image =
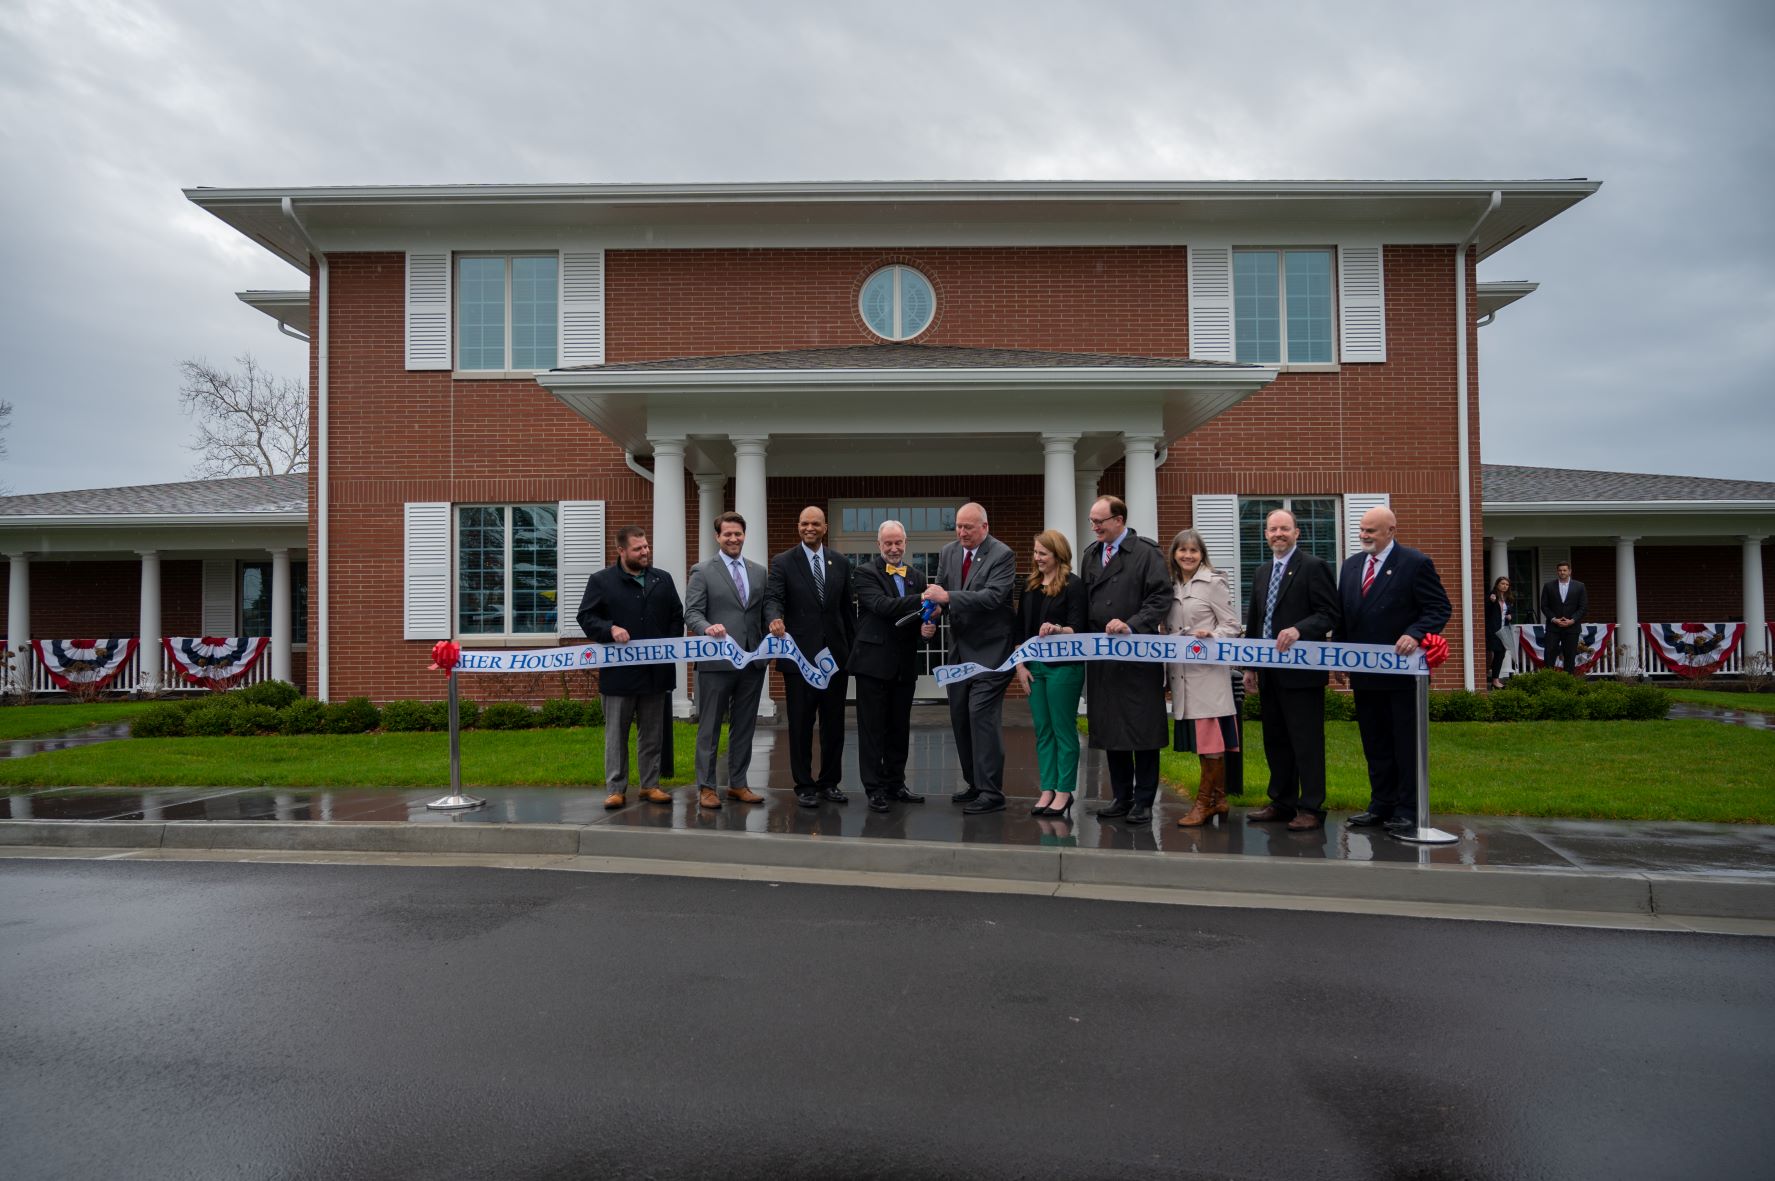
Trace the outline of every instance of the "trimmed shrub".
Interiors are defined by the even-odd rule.
[[[585,726],[588,712],[584,703],[564,698],[547,700],[543,704],[538,715],[538,724],[543,727],[556,728],[570,728]]]
[[[1630,705],[1626,686],[1615,684],[1599,684],[1582,697],[1586,717],[1592,720],[1621,720],[1628,716]]]
[[[1243,706],[1242,717],[1246,720],[1261,721],[1261,704],[1260,695],[1254,691],[1246,694],[1243,700]]]
[[[478,728],[486,730],[518,730],[534,728],[537,724],[537,714],[526,706],[515,702],[496,702],[479,711]]]
[[[299,698],[279,711],[279,728],[282,734],[291,735],[314,734],[323,732],[327,708],[325,704],[313,699]]]
[[[439,727],[434,722],[433,703],[410,700],[397,700],[386,703],[381,710],[382,727],[389,732],[406,732],[431,730]]]
[[[605,723],[605,715],[601,699],[593,699],[585,702],[585,724],[589,727],[603,727]]]
[[[142,738],[169,737],[181,737],[187,734],[187,712],[177,703],[165,703],[152,706],[132,721],[130,731],[132,736]]]
[[[195,736],[225,736],[231,733],[236,710],[219,704],[209,704],[204,707],[191,710],[185,719],[188,734]]]
[[[1542,669],[1513,676],[1507,683],[1510,688],[1535,696],[1548,692],[1561,692],[1574,695],[1582,692],[1585,685],[1584,680],[1573,676],[1560,669]]]
[[[1670,698],[1664,689],[1655,685],[1642,684],[1626,687],[1624,691],[1627,699],[1627,711],[1625,716],[1629,719],[1638,721],[1665,720],[1670,706]]]
[[[1450,722],[1472,722],[1489,720],[1491,716],[1490,704],[1486,697],[1479,694],[1462,690],[1456,690],[1446,693],[1442,720]]]
[[[459,729],[464,730],[478,728],[481,708],[477,702],[459,698],[458,709],[458,719]],[[438,729],[448,729],[448,706],[447,702],[438,703],[439,717]]]
[[[1326,721],[1337,721],[1346,722],[1355,720],[1354,698],[1352,694],[1335,690],[1328,687],[1325,692],[1324,716]]]
[[[324,732],[334,734],[346,734],[363,733],[377,728],[380,720],[378,709],[367,698],[359,696],[341,702],[325,705]]]
[[[1525,692],[1514,688],[1507,688],[1492,692],[1488,698],[1491,720],[1497,722],[1513,722],[1530,720],[1533,715],[1533,704],[1535,699]]]
[[[1533,704],[1531,716],[1535,720],[1561,721],[1581,720],[1586,716],[1584,703],[1577,694],[1569,692],[1544,691],[1530,696]]]
[[[282,709],[301,696],[295,685],[283,681],[269,680],[240,689],[236,695],[245,704],[269,707],[274,711]]]
[[[277,733],[280,728],[279,712],[268,705],[247,703],[230,711],[232,718],[229,733],[238,736],[248,736]]]

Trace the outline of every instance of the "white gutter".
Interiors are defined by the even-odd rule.
[[[318,701],[329,701],[330,660],[329,597],[329,513],[328,509],[329,417],[329,263],[326,255],[316,245],[295,210],[292,198],[285,194],[280,203],[283,214],[319,265],[318,314],[319,324],[314,336],[317,352],[316,406],[317,410],[317,433],[315,454],[316,496],[314,508],[317,530],[315,562],[316,568],[316,609],[314,615],[316,655],[316,684],[310,688]]]
[[[654,473],[638,464],[634,451],[625,449],[624,455],[625,462],[629,469],[649,483],[654,483]]]
[[[1483,224],[1502,204],[1502,191],[1494,188],[1487,207],[1458,246],[1455,259],[1458,415],[1458,493],[1459,497],[1463,684],[1470,693],[1475,689],[1473,609],[1472,510],[1472,473],[1469,414],[1470,400],[1467,311],[1467,255]]]
[[[1482,507],[1487,515],[1509,516],[1515,514],[1526,516],[1557,515],[1595,515],[1629,513],[1651,515],[1679,515],[1764,513],[1775,512],[1775,500],[1758,500],[1566,501],[1514,502],[1488,502]]]
[[[278,329],[284,334],[306,343],[311,341],[310,337],[296,330],[290,328],[284,320],[280,318],[277,321]]]

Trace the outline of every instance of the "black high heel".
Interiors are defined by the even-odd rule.
[[[1064,807],[1057,809],[1051,807],[1046,810],[1045,814],[1052,817],[1068,818],[1074,802],[1073,796],[1070,795]]]
[[[1029,816],[1040,817],[1051,816],[1056,814],[1051,805],[1040,805],[1032,806]]]

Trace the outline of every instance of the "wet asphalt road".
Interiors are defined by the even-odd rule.
[[[1725,1178],[1775,1174],[1775,940],[590,874],[353,866],[0,861],[0,1139],[8,1178],[830,1177]]]

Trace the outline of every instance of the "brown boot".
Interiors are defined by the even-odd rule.
[[[1224,760],[1220,758],[1202,758],[1200,762],[1201,768],[1200,781],[1193,805],[1189,812],[1176,822],[1179,827],[1202,827],[1214,816],[1226,815],[1229,809],[1225,794]]]

